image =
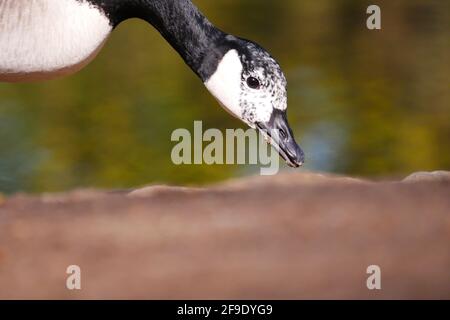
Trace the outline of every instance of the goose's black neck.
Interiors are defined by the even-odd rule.
[[[221,31],[211,24],[207,19],[190,0],[86,0],[100,8],[108,17],[114,27],[123,21],[129,18],[140,18],[147,21],[157,29],[162,35],[181,56],[184,60],[199,77],[204,81],[208,79],[214,71],[218,62],[216,58],[221,54],[217,49],[224,41],[226,34]]]

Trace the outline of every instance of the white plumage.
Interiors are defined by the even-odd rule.
[[[80,69],[94,57],[112,30],[109,20],[96,8],[86,2],[73,0],[0,0],[0,81],[15,81],[47,78],[72,73]]]

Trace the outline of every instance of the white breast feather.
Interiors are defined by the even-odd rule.
[[[112,29],[108,19],[96,8],[86,2],[73,0],[0,0],[0,79],[12,74],[50,73],[74,67],[87,61],[90,57],[103,43]]]

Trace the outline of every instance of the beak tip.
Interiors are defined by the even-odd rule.
[[[298,146],[297,145],[296,160],[296,167],[300,167],[304,165],[305,161],[305,158],[303,150]]]
[[[297,157],[293,158],[296,160],[290,159],[287,162],[287,163],[290,167],[297,168],[302,167],[304,165],[305,161],[303,153],[301,153],[301,155]]]
[[[305,161],[305,156],[303,151],[294,140],[293,140],[289,147],[282,148],[284,156],[282,156],[285,160],[288,166],[295,168],[298,168],[304,165]]]

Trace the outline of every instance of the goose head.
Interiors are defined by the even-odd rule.
[[[213,69],[204,85],[227,111],[251,127],[258,130],[279,153],[290,167],[300,167],[304,161],[304,153],[295,141],[294,136],[287,119],[287,81],[278,63],[270,54],[256,43],[228,35],[225,41],[218,46],[205,60],[204,64]]]

